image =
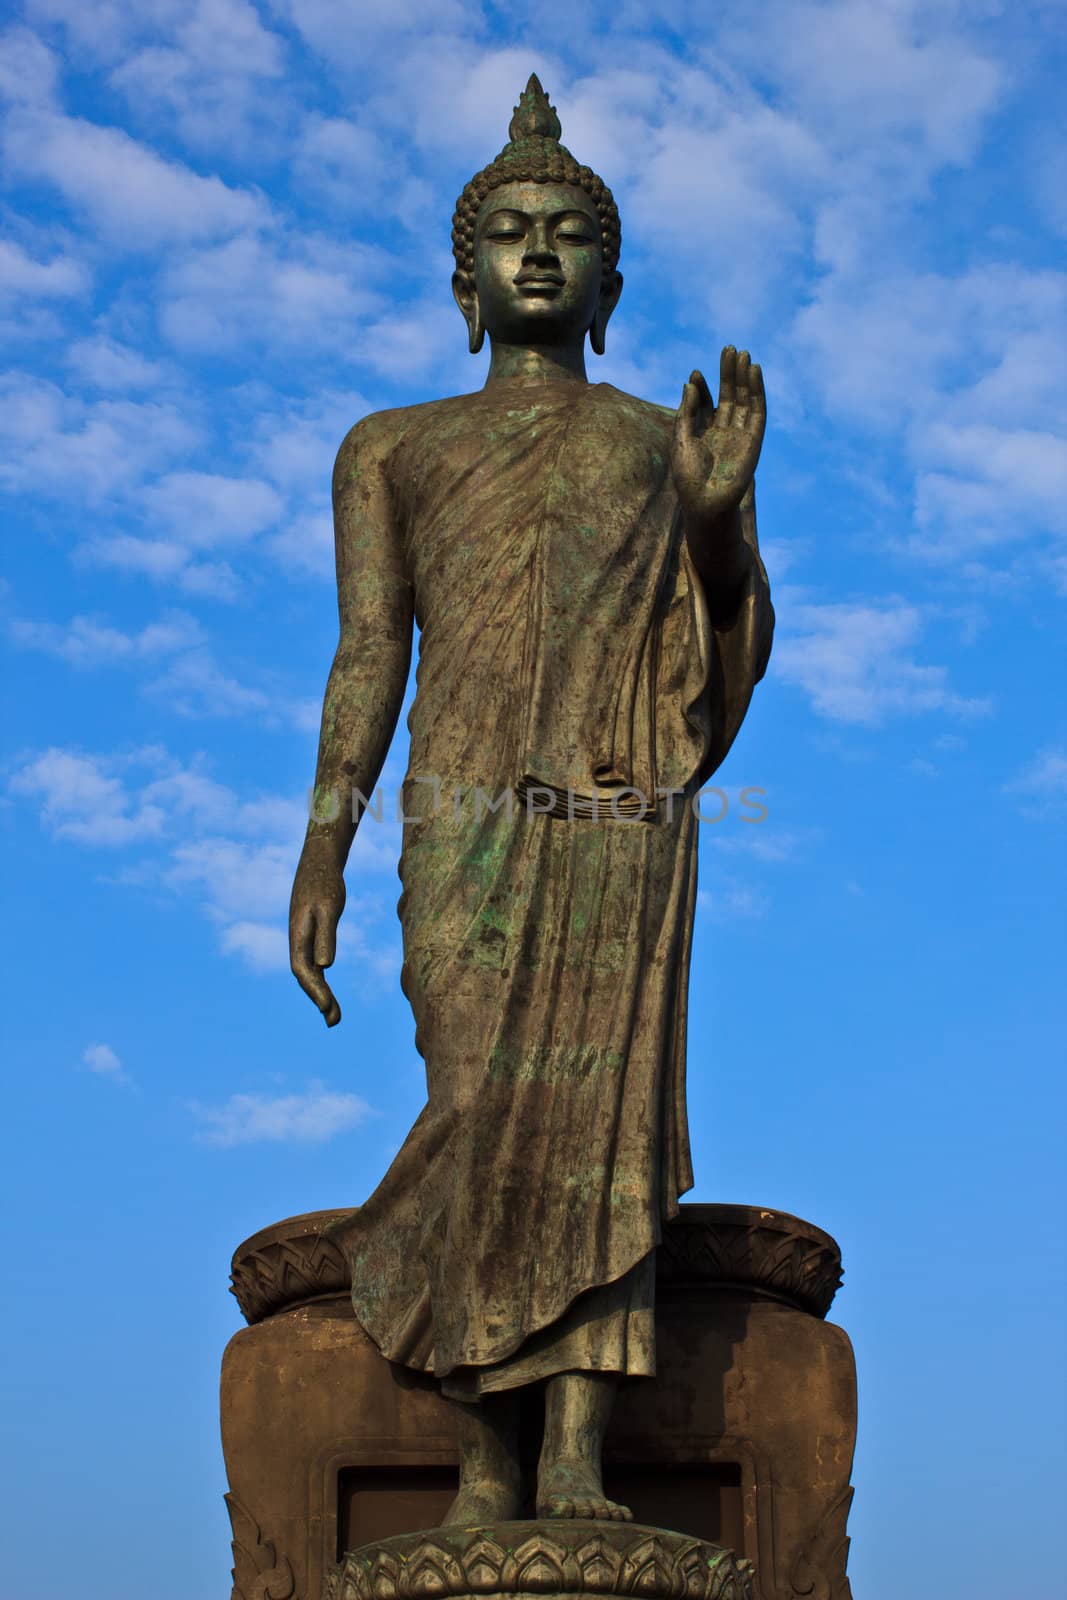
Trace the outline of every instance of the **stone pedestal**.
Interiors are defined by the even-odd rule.
[[[731,1550],[755,1565],[754,1600],[849,1600],[846,1529],[856,1417],[854,1362],[846,1333],[824,1319],[840,1279],[840,1253],[829,1235],[788,1215],[750,1207],[686,1205],[666,1230],[657,1259],[658,1377],[622,1387],[604,1452],[607,1493],[631,1506],[638,1523]],[[350,1306],[346,1263],[322,1232],[338,1211],[287,1220],[255,1235],[234,1256],[233,1289],[250,1326],[234,1335],[223,1359],[222,1426],[234,1536],[234,1600],[319,1600],[328,1572],[351,1551],[435,1526],[456,1491],[457,1455],[453,1413],[430,1380],[387,1363],[357,1325]]]

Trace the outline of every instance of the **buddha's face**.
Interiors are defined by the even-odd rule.
[[[618,296],[621,279],[603,282],[601,222],[594,204],[581,188],[550,183],[518,182],[493,189],[482,204],[476,218],[474,244],[476,310],[482,325],[493,339],[508,344],[581,344],[597,319],[601,332]],[[460,298],[461,308],[469,318],[469,311]]]

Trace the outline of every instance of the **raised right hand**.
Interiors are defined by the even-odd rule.
[[[329,1028],[341,1020],[340,1007],[324,976],[324,970],[333,964],[336,953],[336,935],[346,896],[343,874],[330,840],[324,836],[310,836],[305,842],[294,880],[290,904],[289,933],[291,968],[301,987],[321,1011]]]
[[[675,423],[671,449],[672,478],[690,531],[721,526],[727,515],[736,510],[751,483],[760,454],[766,423],[766,401],[761,370],[744,350],[739,353],[728,345],[721,354],[719,404],[715,406],[703,374],[695,370],[686,384]]]

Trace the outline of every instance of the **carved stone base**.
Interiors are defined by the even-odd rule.
[[[730,1551],[683,1534],[640,1525],[562,1519],[558,1521],[515,1521],[474,1528],[453,1526],[397,1536],[355,1549],[326,1574],[321,1600],[492,1600],[514,1597],[551,1596],[564,1600],[592,1597],[638,1597],[642,1600],[752,1600],[752,1566]]]

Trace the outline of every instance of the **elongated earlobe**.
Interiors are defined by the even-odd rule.
[[[598,355],[605,354],[606,328],[620,296],[623,284],[622,275],[617,272],[612,275],[611,282],[602,289],[589,333],[591,348]]]
[[[475,354],[480,351],[484,343],[485,331],[477,292],[470,284],[466,277],[457,272],[453,275],[452,286],[454,298],[467,324],[468,329],[470,353]]]

